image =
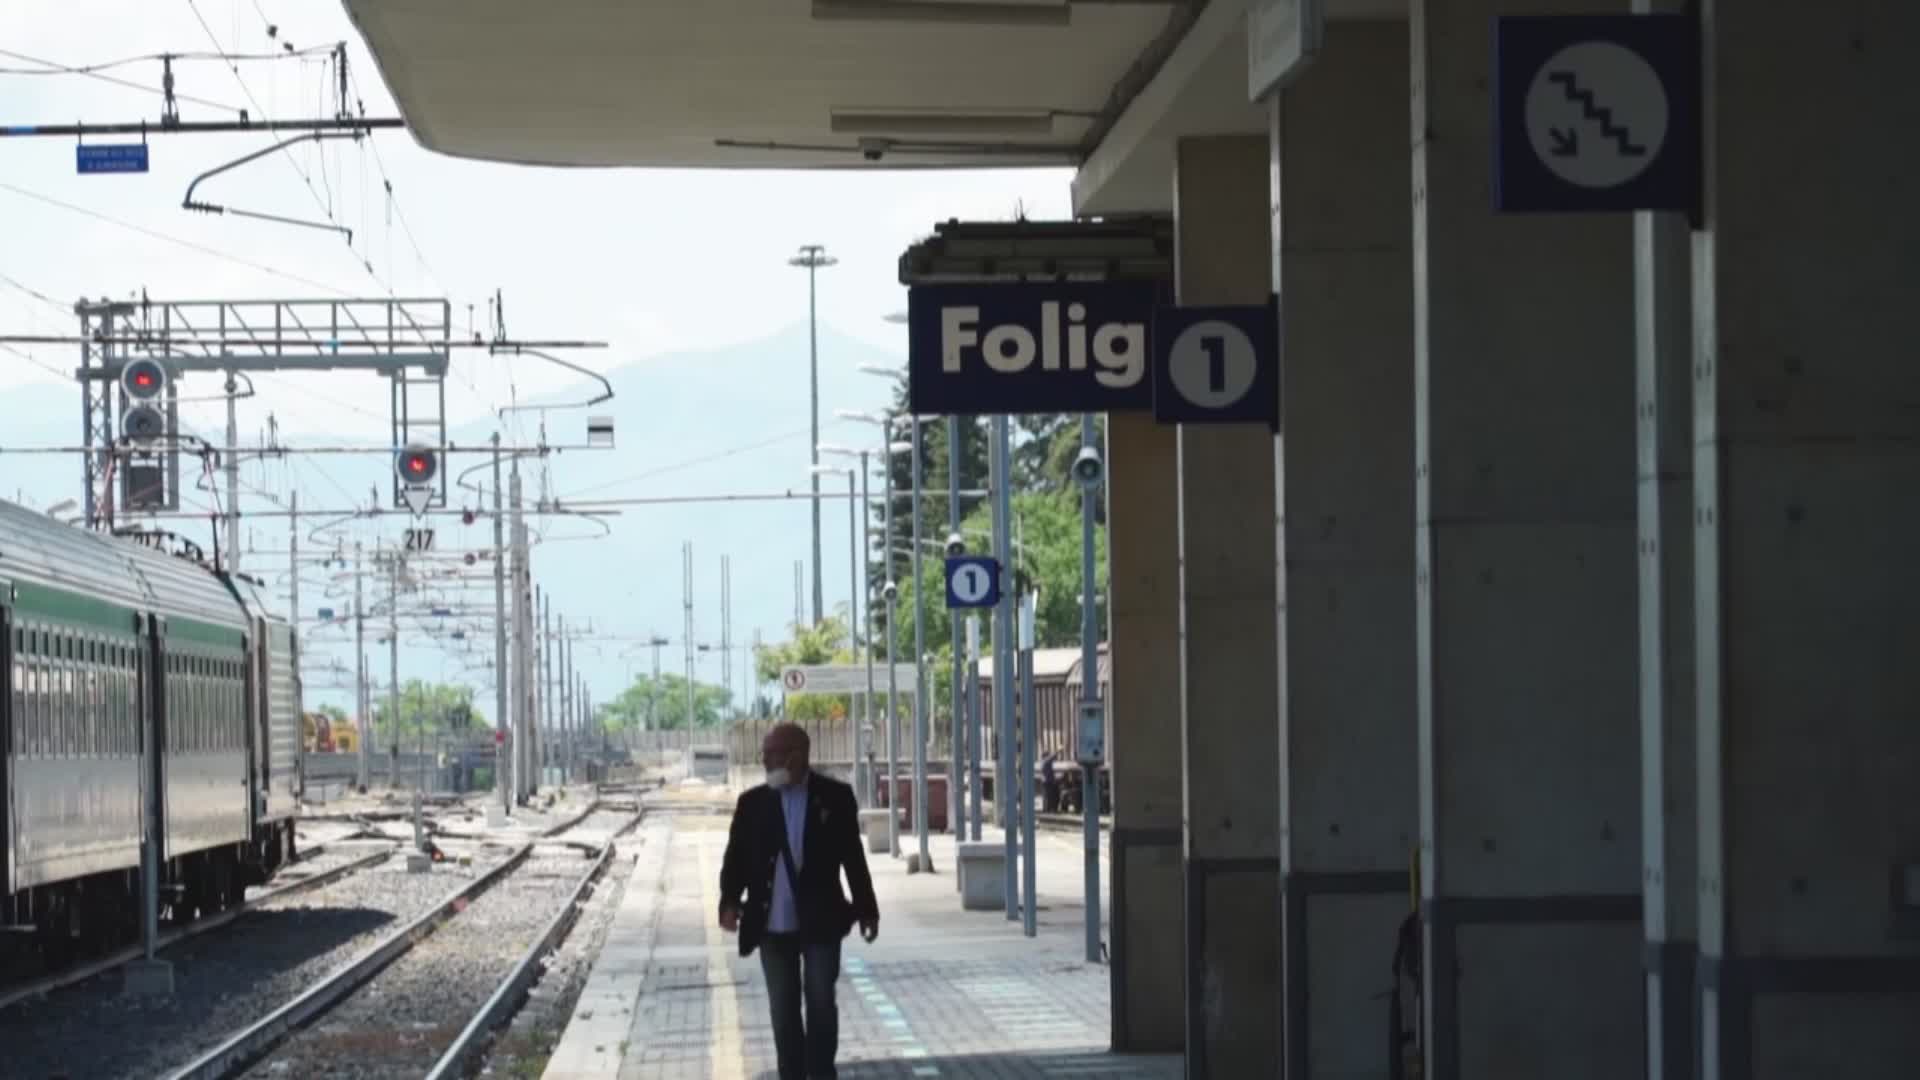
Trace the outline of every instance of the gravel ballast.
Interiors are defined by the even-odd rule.
[[[525,860],[309,1028],[294,1035],[245,1074],[253,1078],[311,1077],[317,1080],[416,1080],[431,1068],[565,904],[594,860],[582,851],[542,843]],[[598,811],[556,839],[599,840],[619,826],[631,813]]]
[[[286,1003],[469,880],[510,854],[509,848],[481,848],[469,868],[443,862],[430,874],[407,874],[404,857],[397,854],[328,884],[272,902],[228,925],[164,950],[159,956],[173,965],[175,994],[167,999],[125,997],[120,974],[114,971],[0,1012],[0,1045],[5,1047],[3,1072],[9,1077],[102,1080],[158,1077],[212,1048],[231,1033]],[[314,870],[348,861],[375,848],[349,843],[331,846],[312,861]]]
[[[498,1038],[487,1057],[483,1075],[509,1078],[540,1077],[548,1058],[566,1028],[618,910],[640,852],[641,835],[631,834],[619,840],[616,855],[583,907],[575,925],[562,944],[548,959],[544,971],[506,1033]]]

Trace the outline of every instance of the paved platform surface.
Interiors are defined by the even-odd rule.
[[[903,860],[869,855],[883,916],[879,940],[869,945],[852,936],[843,949],[839,1075],[847,1080],[942,1077],[952,1080],[1099,1077],[1134,1080],[1182,1077],[1181,1058],[1109,1055],[1109,970],[1084,961],[1081,837],[1043,830],[1039,834],[1039,935],[1029,940],[1004,912],[962,912],[953,874],[951,839],[933,838],[936,874],[908,875]],[[765,989],[758,958],[739,959],[736,940],[715,926],[718,875],[732,797],[721,789],[676,788],[650,798],[644,850],[573,1019],[543,1074],[549,1080],[609,1077],[669,1080],[760,1080],[776,1076]]]

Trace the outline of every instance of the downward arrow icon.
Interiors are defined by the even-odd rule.
[[[1579,141],[1577,129],[1552,128],[1548,133],[1552,144],[1550,153],[1557,157],[1566,157],[1577,156],[1579,152]]]

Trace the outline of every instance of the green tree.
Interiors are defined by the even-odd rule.
[[[792,638],[786,642],[762,646],[755,655],[756,673],[763,683],[780,681],[782,669],[790,666],[854,663],[857,657],[856,648],[849,632],[847,612],[844,605],[813,627],[794,626]],[[851,695],[799,694],[786,698],[787,719],[800,723],[845,717],[851,707]]]
[[[652,675],[641,675],[612,701],[595,708],[596,720],[604,730],[683,730],[689,726],[686,678],[681,675],[663,672],[656,683]],[[692,726],[699,729],[716,729],[722,726],[731,698],[729,691],[724,688],[696,681],[694,685],[694,709]]]
[[[427,682],[414,678],[402,684],[399,700],[399,723],[397,728],[388,722],[389,700],[385,695],[375,695],[374,716],[377,730],[382,740],[390,742],[395,736],[417,738],[425,735],[456,734],[486,726],[486,718],[473,704],[472,687]]]
[[[875,633],[907,644],[906,655],[911,656],[911,557],[913,514],[911,454],[893,454],[887,464],[893,488],[893,534],[886,536],[884,491],[877,491],[870,511],[875,550],[869,573],[869,596],[874,598]],[[1070,469],[1081,448],[1080,414],[1034,414],[1014,417],[1010,442],[1013,498],[1038,494],[1064,496],[1075,520],[1071,540],[1075,589],[1077,595],[1079,489]],[[924,561],[940,566],[941,547],[951,528],[947,490],[947,440],[945,419],[931,418],[921,424],[922,498],[919,502]],[[961,420],[961,488],[981,489],[990,486],[991,421],[970,416]],[[964,529],[984,531],[990,518],[990,499],[963,495],[961,502]],[[902,627],[888,627],[886,606],[877,599],[888,579],[902,584],[897,611]],[[949,640],[943,609],[937,631],[928,623],[929,646]],[[1105,525],[1105,490],[1096,490],[1095,522]],[[1095,416],[1096,445],[1104,449],[1105,416]],[[984,532],[967,537],[971,549],[983,550],[988,546]],[[904,387],[896,389],[893,411],[905,413],[906,395]],[[897,442],[910,442],[910,430],[900,429],[892,435]],[[944,581],[936,578],[930,597],[944,595]],[[1078,640],[1078,614],[1072,619],[1072,640]],[[1042,580],[1043,591],[1056,581]]]
[[[326,717],[333,723],[347,721],[349,717],[345,709],[335,704],[322,704],[309,711],[317,713]]]
[[[1017,545],[1014,566],[1015,587],[1022,591],[1039,590],[1036,616],[1036,643],[1040,648],[1074,645],[1080,642],[1081,542],[1080,501],[1076,490],[1015,495],[1009,532]],[[896,604],[899,624],[893,631],[894,654],[911,660],[914,645],[913,604],[915,591],[924,589],[928,602],[924,617],[927,649],[950,650],[952,623],[945,596],[944,560],[928,550],[918,583],[903,575]],[[971,551],[987,550],[991,531],[991,508],[982,505],[962,523]],[[1106,581],[1106,528],[1098,527],[1095,534],[1095,582]],[[992,639],[992,619],[983,612],[982,648]]]

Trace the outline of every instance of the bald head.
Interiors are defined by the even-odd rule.
[[[803,727],[792,723],[780,723],[771,728],[763,738],[762,751],[763,765],[767,771],[769,784],[775,787],[804,782],[809,769],[810,739]]]

